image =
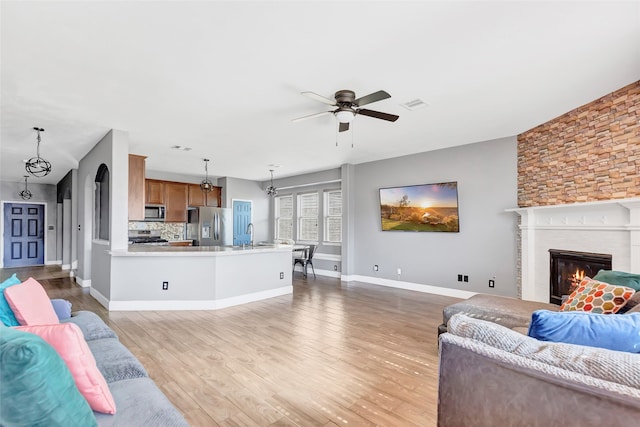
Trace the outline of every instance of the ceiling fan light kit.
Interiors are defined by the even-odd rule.
[[[334,100],[329,99],[313,92],[307,91],[300,93],[303,95],[332,106],[339,107],[335,110],[317,113],[293,119],[293,121],[298,121],[322,116],[328,114],[333,114],[339,122],[339,132],[343,132],[349,130],[349,125],[354,119],[357,114],[363,115],[388,121],[395,122],[400,116],[361,108],[358,107],[392,97],[385,91],[381,90],[359,98],[355,98],[355,92],[350,90],[339,90],[334,95]]]
[[[37,150],[36,157],[33,157],[28,160],[25,165],[25,170],[31,175],[37,177],[43,177],[47,175],[51,172],[52,167],[50,162],[41,157],[39,149],[41,140],[40,132],[44,132],[44,129],[39,127],[32,127],[37,133]]]

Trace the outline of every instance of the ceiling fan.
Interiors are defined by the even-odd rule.
[[[339,132],[343,132],[349,130],[349,124],[354,119],[357,114],[394,122],[399,118],[399,116],[367,109],[359,108],[359,107],[391,97],[391,95],[382,90],[370,94],[356,99],[354,91],[348,90],[339,90],[334,94],[335,101],[309,91],[301,92],[301,94],[324,103],[338,108],[334,110],[317,113],[293,119],[294,122],[322,116],[329,114],[333,114],[339,121]]]

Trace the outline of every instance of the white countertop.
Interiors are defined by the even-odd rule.
[[[245,246],[246,247],[238,246],[165,246],[141,245],[130,245],[128,250],[118,250],[109,252],[113,256],[198,256],[202,257],[211,256],[227,256],[244,255],[275,252],[290,252],[294,249],[292,245],[275,244],[271,245]]]

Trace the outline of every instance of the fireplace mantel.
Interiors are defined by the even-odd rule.
[[[636,273],[640,273],[640,198],[625,199],[507,209],[507,212],[514,212],[520,215],[521,245],[520,269],[521,273],[520,294],[522,299],[549,302],[549,249],[567,250],[613,254],[612,269]]]

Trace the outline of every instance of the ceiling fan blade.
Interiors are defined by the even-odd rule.
[[[345,123],[341,122],[339,124],[339,132],[349,131],[349,123]]]
[[[296,118],[292,119],[292,122],[296,122],[305,120],[309,119],[323,116],[328,114],[332,114],[334,112],[332,111],[323,111],[325,112],[316,113],[309,115]]]
[[[399,116],[391,114],[376,111],[365,109],[359,109],[355,112],[358,114],[394,122],[399,118]]]
[[[337,105],[335,100],[332,100],[320,95],[310,91],[301,92],[301,94],[310,98],[324,103],[332,106],[336,106]]]
[[[382,90],[375,92],[357,99],[353,101],[353,104],[357,106],[362,106],[371,103],[386,99],[391,97],[391,95],[385,91]]]

